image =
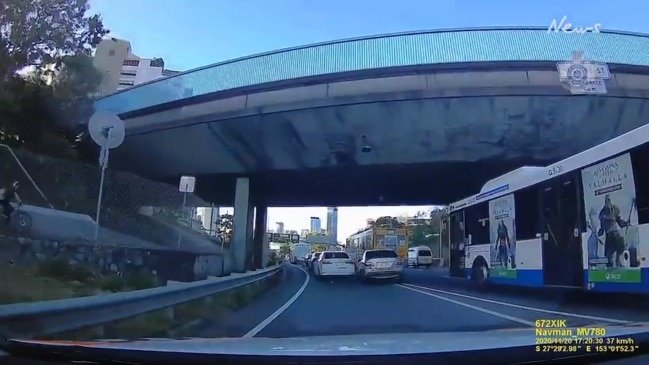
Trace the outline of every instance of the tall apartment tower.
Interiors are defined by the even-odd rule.
[[[337,234],[338,212],[338,207],[328,207],[327,210],[327,234],[331,239],[331,244],[337,244]]]

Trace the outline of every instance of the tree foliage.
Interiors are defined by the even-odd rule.
[[[80,156],[96,160],[96,150],[88,143],[84,125],[92,112],[92,96],[101,82],[101,75],[92,65],[91,51],[108,32],[104,27],[99,15],[86,15],[89,9],[88,0],[0,0],[0,80],[0,141],[13,147],[25,148],[35,152],[57,157],[76,158]]]
[[[377,228],[393,228],[397,229],[406,227],[404,223],[397,221],[399,220],[395,217],[389,216],[383,216],[378,218],[372,223],[372,227]]]
[[[233,218],[234,218],[232,214],[221,214],[217,222],[218,226],[218,232],[221,236],[222,239],[225,246],[229,246],[231,242],[232,238],[233,226]]]
[[[327,250],[327,245],[323,244],[315,244],[317,245],[312,245],[312,252],[322,252]]]
[[[280,249],[279,251],[280,255],[289,255],[290,253],[290,244],[281,244]]]
[[[87,15],[89,8],[88,0],[1,0],[0,25],[2,25],[0,43],[1,61],[0,68],[3,79],[10,77],[25,67],[32,66],[41,71],[46,70],[45,66],[54,65],[54,69],[59,69],[64,58],[71,55],[83,55],[90,56],[93,49],[109,31],[104,28],[100,15]]]
[[[445,221],[447,213],[446,209],[442,208],[437,208],[426,212],[421,211],[416,214],[415,217],[426,221],[421,224],[417,224],[409,227],[409,245],[410,247],[425,245],[430,246],[439,245],[440,239],[441,241],[444,228],[443,223]]]

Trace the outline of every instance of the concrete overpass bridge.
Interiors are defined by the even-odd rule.
[[[95,107],[116,112],[127,122],[127,138],[111,157],[112,166],[175,183],[181,174],[197,175],[197,193],[206,200],[235,207],[235,246],[251,244],[253,207],[258,207],[257,226],[265,228],[265,207],[307,205],[376,205],[445,203],[477,191],[486,180],[521,165],[548,164],[633,129],[649,120],[649,52],[649,35],[612,32],[577,34],[548,33],[545,28],[497,28],[433,31],[360,38],[287,49],[215,64],[98,99]],[[559,83],[556,62],[571,60],[573,51],[584,51],[586,59],[609,64],[612,75],[606,96],[574,96]]]

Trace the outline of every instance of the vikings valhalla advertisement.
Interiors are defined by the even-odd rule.
[[[584,211],[588,229],[587,247],[588,257],[589,282],[618,282],[637,283],[641,281],[640,263],[641,251],[647,248],[640,247],[635,186],[631,160],[629,154],[625,154],[582,170],[582,179],[585,207]]]
[[[506,278],[515,279],[517,276],[515,261],[516,243],[515,232],[515,204],[514,195],[510,194],[493,200],[489,202],[489,216],[491,251],[491,255],[490,276],[496,278]]]

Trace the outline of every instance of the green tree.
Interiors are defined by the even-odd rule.
[[[372,223],[372,227],[379,228],[404,228],[406,224],[400,223],[396,217],[387,216],[383,216],[378,218]]]
[[[83,133],[83,126],[92,112],[92,95],[101,81],[98,71],[92,66],[91,51],[108,32],[103,26],[100,15],[86,16],[89,6],[87,0],[2,0],[0,16],[2,31],[0,38],[0,141],[15,147],[26,148],[32,151],[57,157],[75,158],[79,149],[89,146]]]
[[[90,56],[93,49],[109,31],[104,28],[100,15],[87,15],[89,8],[88,0],[1,0],[0,5],[2,9],[0,16],[0,24],[2,24],[2,36],[0,40],[0,80],[6,80],[25,67],[34,67],[37,72],[44,72],[49,65],[53,65],[54,70],[58,70],[62,64],[64,57],[72,55],[85,55]]]
[[[282,254],[282,256],[290,254],[290,244],[281,244],[279,252],[281,256]]]
[[[217,222],[218,226],[218,231],[222,238],[225,246],[229,246],[231,242],[232,238],[233,226],[233,215],[229,214],[221,214]]]
[[[327,246],[323,244],[317,244],[312,246],[312,252],[320,252],[325,251],[327,250]]]
[[[425,245],[429,246],[432,242],[434,233],[432,231],[432,227],[428,224],[423,224],[419,225],[411,226],[409,230],[409,239],[408,243],[410,247],[420,246]]]
[[[433,243],[435,234],[434,229],[432,225],[429,217],[430,213],[425,211],[419,211],[414,215],[415,223],[409,226],[409,238],[408,243],[410,247],[420,246],[424,245],[429,246]]]

